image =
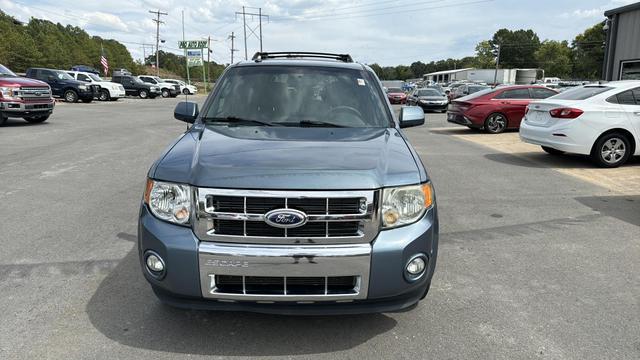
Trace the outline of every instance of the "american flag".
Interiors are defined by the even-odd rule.
[[[104,49],[102,46],[101,53],[100,62],[103,68],[104,75],[108,77],[108,73],[109,67],[108,61],[104,54]]]

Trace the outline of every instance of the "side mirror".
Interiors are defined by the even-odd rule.
[[[175,119],[189,123],[194,123],[199,113],[199,111],[197,103],[184,101],[177,104],[174,110],[174,117]]]
[[[424,112],[422,108],[418,106],[403,106],[400,111],[399,118],[400,124],[400,128],[414,127],[415,126],[423,125],[425,121],[425,116]]]

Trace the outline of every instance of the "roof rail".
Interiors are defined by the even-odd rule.
[[[295,58],[303,58],[326,59],[331,59],[339,61],[348,63],[352,63],[353,61],[352,57],[348,54],[335,54],[331,53],[309,52],[256,52],[252,59],[254,61],[259,62],[268,59],[286,58],[290,59]]]

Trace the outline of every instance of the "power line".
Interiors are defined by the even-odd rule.
[[[243,6],[242,8],[242,12],[235,12],[236,16],[238,15],[242,15],[243,20],[244,36],[245,60],[249,59],[248,58],[247,41],[247,29],[259,40],[260,44],[260,53],[263,49],[262,25],[262,17],[269,19],[269,15],[265,15],[261,13],[261,8],[252,8],[258,10],[258,13],[250,13],[245,11],[247,7]],[[258,28],[253,28],[247,25],[246,20],[246,15],[253,16],[257,16],[259,21]],[[255,30],[259,28],[259,35],[255,33]]]

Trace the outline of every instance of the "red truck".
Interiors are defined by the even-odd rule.
[[[10,118],[22,118],[31,123],[41,123],[47,120],[53,111],[55,102],[52,95],[49,85],[41,81],[27,78],[20,77],[7,68],[0,64],[0,125],[2,125]]]

